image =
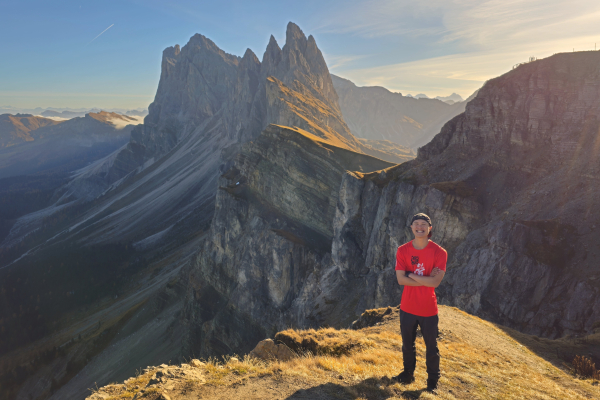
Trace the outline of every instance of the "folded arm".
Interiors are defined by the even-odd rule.
[[[424,286],[420,283],[419,283],[412,279],[406,276],[406,271],[402,270],[396,270],[397,279],[399,285],[408,286]]]
[[[437,288],[441,282],[446,272],[441,270],[434,268],[438,270],[433,272],[431,276],[421,276],[413,273],[409,273],[408,279],[410,279],[415,282],[419,284],[418,286],[423,286]],[[418,285],[413,285],[416,286]]]

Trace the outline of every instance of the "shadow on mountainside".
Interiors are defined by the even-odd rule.
[[[289,400],[312,399],[316,400],[343,399],[347,399],[351,400],[358,399],[379,399],[383,400],[393,398],[419,399],[426,390],[426,388],[415,390],[403,390],[396,387],[389,387],[393,382],[387,377],[381,378],[370,378],[356,384],[349,386],[341,384],[329,383],[323,384],[307,389],[301,389],[284,399]]]
[[[538,356],[553,364],[555,366],[565,370],[565,364],[570,365],[573,360],[578,354],[590,358],[598,366],[600,366],[600,330],[597,328],[594,334],[583,336],[576,336],[568,335],[565,337],[557,339],[551,339],[524,334],[515,330],[498,324],[497,327],[517,342]]]

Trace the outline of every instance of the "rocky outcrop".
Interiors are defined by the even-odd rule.
[[[252,357],[265,360],[278,360],[287,361],[297,356],[284,344],[277,344],[271,339],[265,339],[258,343],[256,346],[249,354]]]
[[[353,134],[358,137],[373,140],[387,140],[411,148],[415,149],[429,142],[440,130],[443,125],[452,118],[465,110],[466,103],[471,100],[474,96],[464,101],[448,104],[442,100],[425,98],[416,98],[404,96],[400,93],[394,93],[382,87],[358,87],[352,82],[346,79],[332,75],[334,86],[339,96],[339,103],[345,120]]]

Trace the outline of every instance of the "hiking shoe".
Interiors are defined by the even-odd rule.
[[[398,375],[392,378],[393,381],[404,384],[410,384],[410,383],[414,382],[415,378],[414,379],[414,374],[409,373],[405,371],[403,371]]]
[[[434,380],[428,379],[427,382],[427,392],[434,393],[435,393],[438,387],[438,380]]]

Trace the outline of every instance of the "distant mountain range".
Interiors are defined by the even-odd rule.
[[[141,122],[141,117],[132,117],[103,111],[98,113],[90,113],[83,117],[77,117],[63,121],[56,121],[28,114],[4,114],[0,116],[0,242],[6,237],[17,218],[44,207],[51,199],[56,189],[65,183],[72,172],[108,155],[128,142],[132,128]]]
[[[53,120],[28,114],[19,114],[15,115],[9,114],[2,114],[0,117],[0,148],[8,147],[25,142],[34,141],[37,135],[31,133],[41,128],[59,124],[60,122]]]
[[[0,114],[10,114],[14,115],[19,114],[30,114],[36,116],[41,116],[50,118],[69,119],[76,117],[83,117],[89,113],[97,113],[103,111],[112,112],[123,115],[144,117],[148,114],[148,110],[143,108],[133,109],[111,108],[104,109],[96,108],[80,108],[76,109],[72,108],[55,108],[51,107],[45,108],[38,107],[33,109],[8,106],[0,106]]]
[[[335,75],[331,75],[334,86],[339,97],[339,103],[345,120],[352,133],[358,137],[373,140],[387,140],[415,150],[429,142],[440,130],[444,123],[465,110],[466,103],[473,98],[475,94],[465,101],[451,104],[422,95],[416,95],[421,97],[415,98],[392,92],[382,87],[359,87],[350,81]],[[461,97],[453,94],[452,98],[457,99]]]
[[[433,99],[435,99],[446,102],[446,103],[451,104],[464,101],[464,100],[461,96],[456,93],[452,93],[451,95],[447,96],[437,96]],[[430,99],[430,97],[426,95],[421,93],[416,95],[406,94],[403,96],[419,99],[423,98],[428,99]]]

